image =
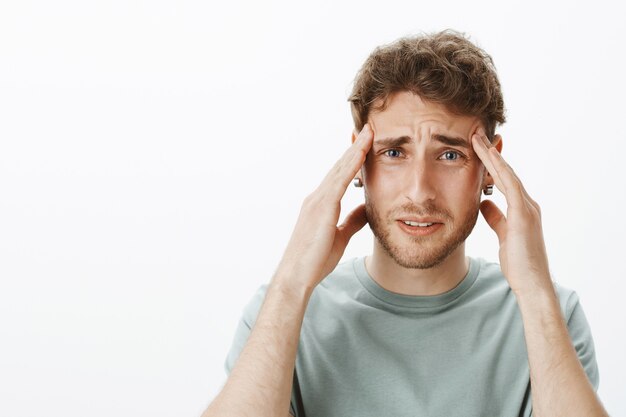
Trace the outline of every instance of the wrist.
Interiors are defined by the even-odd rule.
[[[560,305],[557,294],[551,281],[549,285],[530,287],[514,291],[517,301],[519,307],[523,316],[538,312],[550,312],[554,313],[559,312],[560,316]]]
[[[307,277],[307,273],[295,265],[289,265],[281,264],[274,275],[270,283],[270,288],[285,294],[291,297],[295,297],[299,299],[308,299],[312,293],[315,287],[313,279]]]
[[[516,279],[509,279],[509,283],[516,283],[519,285],[511,285],[512,290],[517,298],[530,299],[537,297],[547,297],[556,296],[556,293],[553,282],[549,274],[533,275],[527,274]]]

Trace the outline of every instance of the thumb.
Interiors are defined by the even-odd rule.
[[[506,237],[506,219],[504,215],[492,200],[484,200],[480,205],[480,210],[482,214],[486,221],[489,225],[496,233],[498,237],[500,243],[502,243]]]
[[[365,209],[365,205],[361,204],[351,211],[346,217],[343,223],[337,227],[337,233],[341,236],[341,240],[347,244],[351,237],[364,226],[367,222],[366,212]]]

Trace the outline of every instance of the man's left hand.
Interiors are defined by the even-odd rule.
[[[494,179],[496,187],[504,194],[507,204],[507,211],[506,218],[493,201],[485,200],[480,205],[480,211],[489,225],[497,234],[500,246],[499,255],[501,268],[511,288],[516,295],[523,293],[533,293],[538,290],[552,290],[552,286],[542,228],[540,207],[528,194],[521,182],[513,170],[503,158],[498,150],[490,144],[483,129],[479,129],[472,137],[472,143],[476,153]]]

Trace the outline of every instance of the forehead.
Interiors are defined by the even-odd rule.
[[[369,121],[374,129],[376,139],[379,135],[410,135],[418,138],[424,129],[428,129],[432,133],[449,133],[468,138],[480,124],[479,117],[454,114],[449,111],[441,104],[423,100],[419,95],[406,91],[393,94],[389,97],[386,109],[381,112],[372,112],[369,117]]]

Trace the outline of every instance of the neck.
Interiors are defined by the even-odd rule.
[[[442,294],[454,288],[461,282],[468,272],[469,268],[469,260],[465,256],[465,242],[460,245],[441,263],[429,269],[411,269],[400,266],[393,260],[375,240],[373,255],[367,257],[365,261],[367,270],[371,277],[382,287],[391,292],[405,295],[426,296]]]

